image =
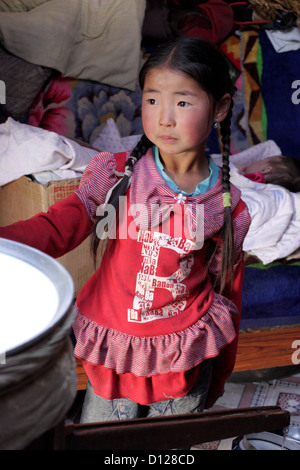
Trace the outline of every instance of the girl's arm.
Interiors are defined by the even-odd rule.
[[[116,157],[112,152],[100,152],[93,157],[83,173],[79,187],[75,193],[62,201],[51,206],[47,213],[40,213],[25,221],[20,221],[5,227],[0,227],[0,237],[6,238],[23,243],[38,249],[56,258],[61,256],[77,247],[82,241],[90,235],[98,206],[104,203],[108,190],[116,183],[117,179],[114,170],[117,166]],[[122,163],[126,156],[126,151],[119,155]]]
[[[80,200],[76,193],[59,202],[50,207],[47,213],[39,213],[27,220],[17,222],[5,227],[0,227],[0,237],[5,238],[25,244],[38,249],[55,258],[57,258],[72,250],[78,246],[91,233],[92,224],[85,207]]]

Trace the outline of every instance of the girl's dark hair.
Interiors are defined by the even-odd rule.
[[[139,82],[141,89],[143,89],[146,76],[151,69],[159,67],[166,67],[185,73],[197,81],[203,90],[207,92],[213,103],[212,114],[220,99],[227,93],[233,95],[235,88],[232,82],[227,61],[220,49],[209,41],[191,37],[179,37],[170,40],[157,47],[144,64],[139,75]],[[224,290],[225,286],[232,281],[233,265],[233,227],[231,213],[231,207],[225,207],[223,233],[218,243],[222,243],[222,262],[218,282],[220,293]],[[133,171],[134,165],[146,152],[153,145],[144,134],[133,150],[126,164],[128,170],[112,193],[108,203],[117,207],[120,196],[125,195],[128,187],[131,171]],[[233,103],[231,100],[231,106],[226,118],[219,124],[223,147],[223,168],[222,173],[223,193],[230,193],[229,172],[230,134],[231,116]],[[96,234],[95,228],[92,238],[92,250],[95,256],[100,241]]]

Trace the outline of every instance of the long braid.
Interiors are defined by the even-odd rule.
[[[233,100],[231,100],[231,105],[228,113],[225,119],[220,124],[220,130],[222,138],[223,151],[222,156],[223,163],[222,170],[223,198],[224,212],[224,222],[222,232],[222,260],[220,274],[220,292],[222,292],[227,284],[229,289],[231,288],[233,280],[234,252],[234,233],[231,209],[230,182],[230,169],[229,165],[230,147],[231,125],[231,121],[233,104]]]
[[[144,134],[131,152],[130,157],[126,161],[125,170],[123,176],[116,184],[112,190],[106,203],[113,206],[116,210],[118,208],[120,197],[125,195],[130,184],[132,171],[135,164],[147,151],[152,145],[152,144]],[[99,233],[99,223],[105,218],[105,214],[97,217],[91,236],[91,250],[94,260],[96,266],[97,254],[100,242],[104,238],[104,243],[101,243],[101,257],[103,254],[107,245],[108,237],[102,237],[108,229],[108,224],[103,228],[102,233]]]

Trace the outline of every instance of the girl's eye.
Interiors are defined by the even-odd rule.
[[[179,107],[188,107],[190,104],[189,103],[184,101],[180,101],[178,104]]]
[[[157,104],[157,100],[153,99],[155,98],[151,98],[146,101],[151,105],[153,105]]]

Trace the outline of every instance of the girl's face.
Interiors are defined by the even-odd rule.
[[[212,100],[196,81],[184,73],[164,67],[158,67],[150,70],[146,76],[143,91],[142,116],[144,131],[149,140],[159,148],[161,157],[178,155],[183,156],[200,157],[205,155],[205,142],[210,132],[213,123],[217,118],[217,110],[214,111]]]

